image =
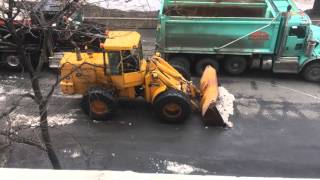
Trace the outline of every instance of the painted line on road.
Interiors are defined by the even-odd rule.
[[[274,84],[275,86],[281,88],[289,90],[297,93],[300,94],[316,99],[320,101],[320,97],[313,95],[309,93],[308,93],[295,89],[285,86],[277,84]],[[256,81],[264,84],[270,85],[271,84],[261,81]]]

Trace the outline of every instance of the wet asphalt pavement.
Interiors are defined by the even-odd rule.
[[[235,126],[231,129],[225,129],[202,126],[199,113],[195,113],[183,124],[178,125],[164,124],[157,120],[150,105],[140,99],[134,102],[121,102],[120,108],[112,120],[107,122],[93,122],[79,109],[80,97],[64,96],[57,89],[49,106],[49,115],[57,114],[61,115],[68,114],[68,118],[77,119],[73,124],[50,128],[56,150],[64,168],[69,169],[91,169],[124,170],[152,173],[166,173],[185,172],[193,174],[215,174],[220,175],[284,177],[320,177],[320,85],[305,82],[297,75],[276,75],[266,72],[257,72],[251,71],[240,77],[229,77],[222,74],[219,78],[220,84],[236,96],[234,115],[230,117]],[[10,150],[3,153],[5,167],[34,168],[51,168],[45,153],[26,145],[13,145]],[[0,84],[9,91],[13,89],[26,89],[30,87],[22,77],[9,72],[0,72]],[[152,49],[154,31],[146,30],[142,32],[145,49]],[[29,101],[25,101],[19,112],[27,115],[35,112],[35,107],[31,106]],[[50,71],[43,74],[44,87],[54,82],[54,72]],[[11,104],[8,97],[6,104],[3,108]],[[181,167],[178,171],[173,167]],[[197,82],[198,78],[192,79]]]

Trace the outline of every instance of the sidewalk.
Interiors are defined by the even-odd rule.
[[[183,180],[195,179],[200,180],[246,180],[304,180],[302,179],[278,178],[256,177],[246,177],[224,176],[211,176],[189,175],[162,174],[142,173],[137,173],[130,171],[96,171],[74,170],[53,170],[21,169],[0,169],[0,176],[2,179],[21,180],[55,180],[59,179],[60,180],[70,180],[74,179],[79,180],[116,180],[125,179],[136,180],[134,179],[141,180]]]

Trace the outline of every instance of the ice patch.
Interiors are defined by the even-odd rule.
[[[164,163],[165,165],[167,170],[175,173],[182,174],[189,174],[194,172],[198,172],[207,173],[208,171],[204,169],[194,167],[194,166],[189,165],[185,164],[181,164],[177,162],[169,161],[165,160]]]
[[[234,114],[234,104],[235,98],[233,94],[229,93],[229,91],[225,89],[226,88],[220,86],[218,90],[219,92],[218,100],[216,106],[222,117],[224,121],[228,127],[232,127],[233,126],[232,122],[229,121],[229,117]]]

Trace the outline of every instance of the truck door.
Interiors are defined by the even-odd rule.
[[[306,26],[291,26],[289,29],[288,35],[286,43],[284,50],[283,56],[290,57],[298,56],[302,54],[303,52],[306,35]]]
[[[288,31],[287,33],[287,37],[285,45],[281,57],[279,57],[279,59],[274,62],[273,67],[273,72],[280,73],[298,73],[299,71],[299,56],[303,53],[306,35],[306,26],[291,26]]]

